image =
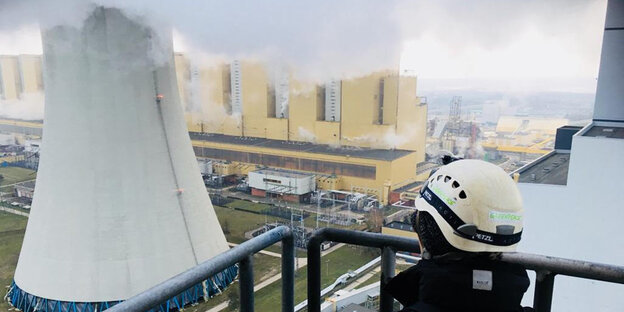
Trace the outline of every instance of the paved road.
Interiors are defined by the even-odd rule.
[[[255,292],[263,288],[280,279],[281,279],[281,273],[279,273],[275,275],[254,286],[254,292]],[[307,258],[296,258],[296,269],[304,268],[307,264]],[[322,252],[322,256],[324,256],[344,246],[346,244],[340,243],[327,250]]]
[[[0,206],[0,211],[3,211],[14,214],[27,217],[29,216],[29,213],[15,209],[10,208],[2,206]]]
[[[229,300],[227,301],[225,301],[210,309],[205,312],[218,312],[226,308],[229,304]]]
[[[4,185],[2,185],[0,186],[1,188],[13,186],[19,184],[26,182],[34,181],[37,179],[29,179],[31,180],[27,180],[23,181],[10,184]]]
[[[360,285],[367,281],[371,278],[377,273],[381,271],[381,267],[377,265],[377,267],[361,277],[356,280],[343,289],[349,291],[354,289]]]

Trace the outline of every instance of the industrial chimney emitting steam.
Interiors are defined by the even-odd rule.
[[[7,297],[12,305],[24,311],[100,311],[147,289],[228,249],[227,243],[203,184],[185,124],[174,73],[171,36],[159,34],[147,27],[129,19],[118,9],[96,8],[81,28],[58,26],[43,33],[46,92],[44,152],[41,159],[33,205],[13,283]],[[163,311],[209,297],[228,285],[237,275],[237,267],[231,268],[173,298],[160,307]]]

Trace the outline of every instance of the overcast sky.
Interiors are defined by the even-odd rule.
[[[96,3],[120,8],[130,15],[155,27],[170,25],[175,29],[175,49],[186,51],[200,59],[253,57],[271,62],[284,62],[293,67],[303,76],[315,79],[356,75],[382,68],[400,68],[410,70],[422,79],[465,81],[556,81],[590,90],[597,75],[606,5],[605,0],[527,0],[509,1],[487,0],[394,1],[322,0],[282,1],[272,0],[250,1],[164,1],[136,0],[132,1],[78,0],[0,0],[0,54],[41,53],[39,25],[45,28],[61,24],[79,25]]]

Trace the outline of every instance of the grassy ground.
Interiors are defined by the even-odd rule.
[[[32,170],[18,167],[4,167],[0,169],[0,173],[4,178],[0,182],[0,186],[16,183],[28,180],[36,179],[36,172]]]
[[[322,288],[326,287],[335,281],[336,278],[350,270],[356,269],[379,255],[361,247],[345,246],[322,258]],[[278,280],[255,293],[255,311],[278,311],[281,304],[281,280]],[[306,299],[307,295],[307,266],[296,271],[295,280],[295,305]],[[222,294],[213,298],[208,302],[186,309],[187,311],[196,312],[202,312],[213,307],[226,300],[231,292],[237,292],[238,284],[236,283],[231,286]],[[233,312],[238,309],[226,308],[224,312]],[[349,261],[344,260],[349,259]]]
[[[246,240],[244,234],[249,231],[255,229],[264,225],[266,219],[270,222],[268,216],[265,220],[265,216],[246,212],[232,209],[233,208],[214,206],[217,216],[228,241],[235,243],[241,243]]]
[[[284,220],[275,217],[256,214],[225,207],[215,206],[214,207],[221,226],[226,236],[228,242],[239,244],[247,240],[244,236],[246,232],[256,229],[262,226],[267,222],[273,222],[279,220]],[[266,249],[269,251],[281,253],[281,247],[274,245]]]
[[[356,269],[378,256],[378,253],[373,253],[364,248],[351,246],[347,245],[329,254],[322,258],[322,276],[321,285],[323,289],[334,282],[336,278],[350,270]],[[276,305],[281,303],[281,281],[277,281],[255,293],[255,311],[272,311],[276,310]],[[296,271],[295,284],[295,304],[299,303],[307,298],[307,266]]]
[[[263,215],[273,207],[267,204],[261,203],[255,203],[243,200],[234,200],[222,206],[229,208],[249,211],[258,213]],[[304,223],[305,227],[312,228],[316,228],[316,214],[312,212],[306,212],[308,215],[308,217],[304,219]],[[330,224],[330,227],[346,228],[351,229],[361,229],[364,227],[360,225],[352,225],[347,227],[338,225]],[[268,219],[273,220],[284,222],[290,222],[290,219],[286,218],[281,218],[274,216],[267,216]],[[319,222],[320,227],[326,226],[326,223]],[[396,213],[396,210],[391,211]]]
[[[24,234],[24,230],[26,226],[27,218],[3,212],[0,212],[0,285],[2,288],[0,291],[0,296],[4,296],[6,289],[11,283],[19,254]],[[241,212],[226,208],[218,207],[214,207],[226,217],[219,216],[220,219],[224,219],[231,223],[232,228],[235,229],[228,239],[235,238],[242,242],[244,239],[245,228],[255,228],[254,226],[258,224],[264,224],[264,217],[250,213]],[[254,282],[258,283],[272,276],[280,271],[281,263],[280,258],[260,254],[254,255]],[[221,295],[212,299],[208,302],[192,307],[187,308],[188,311],[203,311],[218,304],[227,299],[227,295]],[[0,304],[0,311],[8,311],[8,306],[3,300]],[[229,287],[227,292],[231,291],[231,287]],[[234,288],[239,286],[235,283]]]
[[[237,208],[256,212],[261,213],[266,209],[270,208],[271,206],[266,204],[249,202],[250,201],[238,200],[233,200],[233,201],[227,204],[225,204],[225,207],[232,208]]]
[[[24,234],[27,218],[6,213],[0,211],[0,285],[7,286],[11,283]],[[331,283],[339,276],[351,269],[355,269],[377,256],[365,249],[351,246],[344,246],[323,258],[322,277],[322,286],[325,287]],[[226,207],[214,206],[222,227],[227,231],[226,236],[229,242],[240,243],[246,240],[244,236],[245,232],[259,227],[268,222],[279,220],[280,218],[241,211]],[[273,311],[281,301],[281,281],[277,281],[263,289],[256,294],[256,311]],[[257,283],[279,272],[281,267],[280,259],[275,257],[260,254],[255,256],[254,269],[254,279]],[[238,288],[238,284],[234,284],[221,295],[215,297],[208,302],[192,307],[187,307],[187,311],[202,312],[226,300],[228,294]],[[295,291],[297,304],[306,298],[306,267],[297,271]],[[1,174],[6,174],[12,181],[27,180],[34,178],[30,170],[19,168],[1,168]],[[5,311],[9,308],[6,303],[0,301],[0,311]],[[277,246],[267,249],[279,253],[281,249]],[[304,252],[297,251],[298,256],[305,256]],[[0,295],[4,295],[6,288],[2,288]],[[313,220],[313,215],[307,218]]]
[[[274,257],[260,254],[256,254],[254,257],[254,284],[257,284],[269,278],[275,274],[280,272],[281,264],[281,259]],[[185,311],[196,312],[203,312],[210,309],[227,300],[230,293],[238,291],[239,283],[235,282],[222,293],[212,298],[206,302],[203,302],[195,306],[185,308]]]
[[[358,286],[357,288],[361,288],[368,285],[375,283],[380,281],[381,276],[381,272],[377,272],[370,278]],[[397,264],[395,270],[395,274],[397,274],[407,269],[413,265],[407,265]]]
[[[3,212],[0,212],[0,293],[0,297],[4,297],[8,287],[12,281],[20,250],[24,235],[24,230],[26,226],[27,218]],[[0,300],[0,311],[8,311],[9,305],[5,302]]]

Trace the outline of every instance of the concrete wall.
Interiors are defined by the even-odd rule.
[[[416,91],[417,81],[416,77],[404,76],[398,77],[398,106],[396,112],[396,148],[411,150],[418,152],[417,162],[424,162],[425,155],[425,151],[427,116],[427,106],[421,104]]]
[[[22,88],[22,92],[27,93],[32,93],[44,90],[43,89],[42,62],[41,56],[37,55],[18,55],[18,61],[20,72],[21,82]]]
[[[180,103],[184,109],[185,113],[189,111],[190,91],[190,80],[191,76],[190,67],[190,62],[183,54],[179,53],[175,53],[174,57],[175,69],[176,78],[178,83],[178,91],[180,99]]]
[[[83,28],[64,26],[55,27],[43,33],[46,90],[45,131],[34,199],[15,274],[15,282],[22,290],[39,297],[72,302],[96,302],[125,300],[229,249],[200,175],[188,134],[178,96],[173,51],[167,49],[154,53],[153,47],[173,47],[171,42],[150,42],[154,35],[146,25],[141,25],[118,10],[99,7],[87,17]],[[164,57],[158,63],[151,57],[156,54]],[[156,93],[164,94],[164,98],[157,104]],[[67,199],[67,190],[71,190],[71,200]]]
[[[290,85],[291,89],[290,96],[288,125],[289,131],[289,140],[309,142],[316,142],[318,138],[316,134],[316,124],[319,112],[319,98],[318,94],[320,89],[317,85],[291,80]]]
[[[624,121],[624,88],[621,87],[624,80],[624,2],[616,0],[609,0],[604,32],[600,66],[597,87],[593,118],[597,120]]]
[[[392,235],[397,236],[405,237],[414,239],[418,239],[418,234],[412,231],[408,231],[385,227],[386,226],[382,227],[382,234]]]
[[[624,218],[624,211],[621,207],[621,188],[624,169],[621,158],[624,154],[624,139],[585,137],[577,135],[573,138],[567,186],[560,186],[524,183],[519,184],[525,206],[525,220],[523,238],[519,245],[519,251],[619,265],[624,265],[624,238],[616,232]],[[621,295],[621,285],[610,284],[580,279],[558,276],[556,280],[552,311],[620,311],[624,303],[624,299]],[[524,296],[527,304],[532,301],[532,288]],[[581,295],[584,300],[577,300]]]

